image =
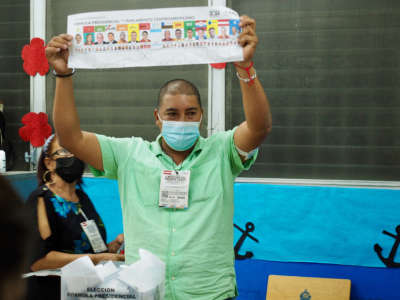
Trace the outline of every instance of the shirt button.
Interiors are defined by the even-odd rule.
[[[175,277],[173,276],[172,275],[171,280],[175,280]]]

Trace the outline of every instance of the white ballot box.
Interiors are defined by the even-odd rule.
[[[160,300],[164,299],[164,290],[165,264],[154,255],[145,250],[141,249],[139,251],[141,259],[135,263],[130,265],[126,265],[122,263],[109,261],[101,263],[95,266],[88,256],[82,257],[65,266],[61,270],[61,300],[110,299],[108,300],[121,299],[152,300]]]

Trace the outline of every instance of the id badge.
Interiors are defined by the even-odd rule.
[[[94,252],[97,253],[103,252],[107,250],[108,249],[105,244],[102,237],[101,236],[97,226],[94,220],[86,220],[80,224],[83,230],[87,236]]]
[[[159,200],[159,206],[169,208],[178,208],[183,209],[188,207],[188,195],[189,191],[190,171],[179,171],[163,170],[161,174],[161,178]]]

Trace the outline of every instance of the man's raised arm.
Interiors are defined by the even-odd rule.
[[[245,152],[251,151],[258,147],[263,141],[271,130],[272,125],[272,121],[269,103],[262,86],[256,75],[256,71],[252,66],[252,61],[258,41],[255,31],[255,20],[246,16],[242,16],[239,24],[242,29],[239,39],[239,43],[243,46],[244,62],[235,63],[237,74],[241,79],[240,84],[242,95],[242,99],[246,121],[239,126],[235,132],[234,137],[235,144],[237,148]],[[244,160],[243,155],[241,160]]]
[[[61,146],[65,148],[82,160],[97,169],[103,171],[103,165],[100,146],[95,134],[81,131],[79,119],[75,103],[73,88],[73,76],[67,76],[73,72],[68,67],[68,61],[69,53],[68,48],[71,44],[72,36],[66,34],[62,34],[51,39],[46,48],[46,56],[50,64],[54,69],[57,75],[56,80],[55,96],[54,100],[53,117],[55,129]]]

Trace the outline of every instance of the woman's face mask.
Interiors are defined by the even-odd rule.
[[[159,119],[162,123],[162,127],[161,134],[168,146],[177,151],[184,151],[190,149],[195,143],[200,136],[199,129],[200,124],[201,120],[198,122],[171,121],[162,120],[158,114]]]
[[[56,162],[56,166],[55,170],[56,174],[62,178],[65,182],[71,183],[81,178],[84,171],[84,164],[82,161],[75,157],[60,157],[55,160]]]

